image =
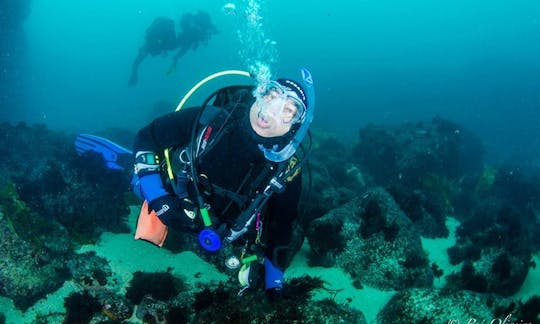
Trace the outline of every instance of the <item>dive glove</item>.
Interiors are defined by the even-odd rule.
[[[161,221],[166,225],[176,230],[185,231],[194,231],[200,228],[198,220],[196,207],[192,202],[187,199],[183,199],[171,194],[169,194],[155,199],[149,202],[149,209],[154,210]]]
[[[273,289],[281,289],[283,285],[283,271],[282,271],[278,268],[267,258],[266,257],[264,261],[265,271],[265,288],[266,290]]]
[[[266,295],[269,300],[276,300],[282,298],[283,278],[283,272],[278,268],[266,257],[264,261],[265,273],[265,291]]]

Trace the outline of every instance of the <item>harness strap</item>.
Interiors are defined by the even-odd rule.
[[[245,206],[246,202],[248,201],[248,197],[246,196],[221,187],[217,185],[213,184],[212,183],[212,187],[213,193],[222,196],[226,197],[230,199],[234,202],[240,207]]]
[[[249,206],[243,210],[229,230],[228,234],[225,238],[226,241],[231,242],[243,235],[253,223],[258,214],[265,206],[267,202],[275,192],[282,192],[286,184],[280,179],[283,175],[283,171],[285,170],[286,164],[282,163],[278,165],[278,166],[274,176],[272,178],[262,193],[257,194],[252,200]]]
[[[275,169],[274,164],[275,163],[272,163],[268,162],[263,169],[259,175],[254,180],[252,183],[250,192],[252,196],[258,187],[259,188],[263,180],[267,179],[269,174]]]

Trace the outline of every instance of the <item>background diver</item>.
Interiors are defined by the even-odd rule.
[[[180,28],[180,33],[176,34],[174,23],[172,19],[164,17],[157,17],[146,30],[145,42],[140,48],[138,54],[133,63],[129,80],[129,86],[133,86],[137,84],[138,80],[138,69],[143,60],[148,56],[166,55],[170,51],[177,50],[168,73],[174,72],[178,59],[184,55],[190,49],[196,50],[200,44],[206,44],[213,34],[217,34],[217,30],[212,23],[209,15],[205,12],[199,10],[196,14],[186,13],[182,16],[179,24]]]

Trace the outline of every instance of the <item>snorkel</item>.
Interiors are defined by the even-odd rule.
[[[275,162],[281,162],[285,161],[294,155],[307,133],[310,125],[313,119],[313,115],[315,106],[315,96],[313,79],[311,74],[307,69],[303,68],[301,69],[302,83],[307,94],[308,104],[306,111],[306,115],[303,120],[300,127],[296,132],[292,140],[281,150],[277,151],[277,146],[270,148],[266,148],[261,144],[259,144],[259,149],[263,152],[266,159]]]

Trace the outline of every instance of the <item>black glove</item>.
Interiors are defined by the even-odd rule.
[[[149,203],[149,209],[154,210],[161,221],[166,225],[176,230],[185,231],[195,231],[199,229],[200,225],[199,217],[197,217],[197,210],[195,205],[186,199],[182,199],[174,195],[166,195],[155,199]]]

